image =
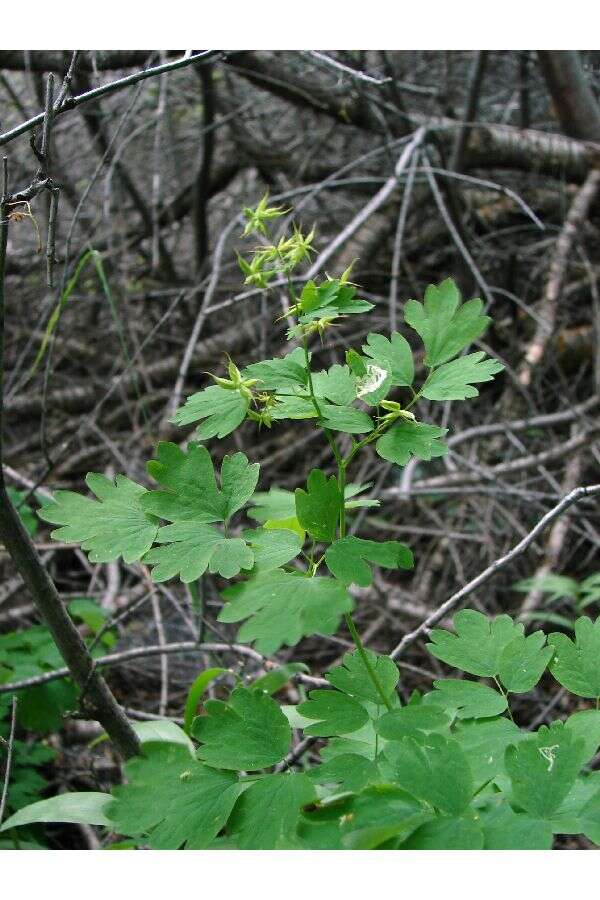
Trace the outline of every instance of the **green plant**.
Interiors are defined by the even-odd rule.
[[[542,593],[545,597],[548,607],[555,607],[562,602],[566,603],[575,613],[579,615],[593,603],[600,601],[600,572],[596,572],[581,581],[565,576],[552,574],[524,579],[516,583],[513,589],[519,592],[528,594],[531,590],[536,590]],[[574,619],[551,609],[526,614],[526,619],[551,623],[573,629]]]
[[[195,424],[197,438],[184,449],[173,443],[161,443],[147,469],[156,486],[149,489],[122,476],[87,475],[95,499],[61,490],[40,509],[41,519],[61,527],[52,532],[55,539],[79,542],[92,562],[143,561],[156,582],[176,578],[193,584],[206,570],[236,581],[222,592],[221,623],[241,623],[236,637],[268,655],[316,633],[333,634],[344,621],[357,648],[325,676],[329,687],[313,690],[297,707],[281,707],[272,696],[289,677],[302,677],[300,666],[284,667],[248,685],[238,681],[225,699],[205,701],[201,715],[192,717],[205,686],[222,671],[211,669],[193,682],[185,712],[186,728],[138,729],[144,754],[126,763],[127,783],[107,794],[66,794],[20,810],[4,824],[6,829],[37,821],[77,821],[102,825],[142,846],[161,848],[550,848],[553,834],[581,833],[600,841],[600,787],[597,774],[585,769],[600,745],[600,713],[592,707],[533,733],[519,729],[509,714],[509,694],[532,691],[547,667],[563,686],[578,696],[598,700],[600,685],[595,668],[600,642],[600,620],[578,619],[575,645],[564,635],[524,634],[523,626],[502,615],[492,620],[470,609],[455,615],[455,633],[433,629],[429,649],[437,658],[478,679],[440,679],[426,695],[414,694],[404,706],[396,690],[400,674],[394,662],[365,649],[352,619],[354,601],[348,585],[368,586],[374,565],[398,570],[412,567],[412,552],[400,542],[367,540],[347,531],[354,509],[378,503],[347,477],[360,452],[369,445],[384,459],[403,467],[414,457],[428,462],[447,453],[446,430],[416,418],[417,401],[463,400],[477,395],[477,384],[491,380],[503,367],[480,351],[459,355],[483,334],[489,322],[478,299],[463,303],[452,280],[428,287],[423,304],[410,299],[405,307],[405,321],[423,340],[426,377],[417,387],[412,347],[402,334],[369,334],[366,343],[326,370],[315,370],[309,343],[347,316],[368,312],[373,305],[359,298],[347,270],[340,278],[307,282],[298,294],[292,277],[296,267],[311,254],[314,236],[294,228],[292,235],[257,249],[250,261],[239,260],[248,284],[268,287],[276,278],[289,286],[289,339],[299,343],[288,354],[241,368],[229,359],[225,376],[211,375],[214,384],[190,396],[172,420],[179,425]],[[240,452],[224,456],[218,474],[204,441],[227,436],[240,426],[273,428],[283,419],[308,420],[321,429],[333,455],[335,473],[315,469],[294,493],[275,487],[256,493],[260,468]],[[319,745],[319,763],[311,766],[304,754],[288,759],[294,728]],[[284,212],[267,207],[266,200],[248,212],[248,231],[268,235],[268,222]],[[245,509],[255,527],[240,524]]]

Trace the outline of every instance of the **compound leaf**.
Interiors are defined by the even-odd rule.
[[[303,637],[316,633],[333,634],[338,628],[342,615],[352,609],[353,603],[345,585],[333,578],[321,577],[308,578],[276,570],[227,588],[223,593],[223,597],[230,601],[219,614],[219,622],[235,622],[248,619],[237,634],[240,641],[256,641],[256,647],[260,652],[269,655],[284,645],[293,646]]]
[[[380,776],[376,763],[356,753],[342,753],[307,771],[307,775],[313,781],[322,785],[335,784],[340,792],[351,791],[359,791],[369,783],[380,781]]]
[[[474,780],[476,789],[500,775],[505,775],[504,761],[505,751],[508,746],[528,737],[528,733],[521,730],[505,716],[492,719],[458,720],[452,735],[458,742],[467,756]]]
[[[532,690],[538,682],[551,659],[554,651],[552,647],[544,646],[546,642],[546,637],[543,632],[537,631],[528,636],[518,635],[506,645],[500,657],[499,666],[499,679],[508,691],[515,693],[522,693]]]
[[[329,683],[343,693],[377,704],[381,704],[381,698],[373,683],[360,653],[356,650],[343,655],[342,665],[334,667],[327,673],[326,678]],[[384,693],[388,697],[392,694],[399,680],[399,671],[393,660],[386,656],[379,656],[369,650],[364,651],[372,669],[375,673]]]
[[[448,664],[470,674],[485,677],[493,677],[498,674],[502,652],[509,642],[523,633],[523,626],[516,624],[508,615],[501,615],[492,619],[474,610],[462,610],[454,616],[453,622],[456,634],[440,629],[433,629],[430,634],[432,642],[426,646],[434,656]]]
[[[490,318],[482,314],[483,304],[480,299],[474,299],[460,305],[460,294],[454,281],[449,278],[437,285],[429,285],[426,291],[423,304],[411,299],[405,304],[404,311],[405,320],[420,336],[426,348],[425,365],[431,368],[441,365],[451,359],[485,332],[490,322]]]
[[[560,684],[572,693],[585,698],[600,698],[600,668],[598,664],[600,657],[600,616],[593,622],[585,616],[577,619],[575,623],[575,642],[562,633],[553,633],[549,635],[548,642],[554,649],[554,655],[549,667],[552,674]]]
[[[301,526],[316,540],[330,543],[334,540],[342,504],[342,496],[336,479],[333,475],[328,479],[322,470],[311,470],[307,480],[307,490],[296,488],[295,495],[296,516]]]
[[[350,404],[355,400],[357,395],[356,378],[350,371],[349,367],[336,364],[327,371],[312,374],[313,387],[316,398],[324,398],[337,405],[346,406]]]
[[[443,705],[458,709],[458,718],[480,718],[493,717],[499,715],[507,709],[507,699],[489,686],[475,682],[456,679],[443,679],[434,681],[434,688],[439,697],[438,703],[443,701]]]
[[[440,816],[422,825],[402,844],[401,850],[480,850],[484,847],[484,835],[479,824],[469,817],[454,817]]]
[[[249,407],[249,399],[238,390],[230,390],[217,385],[213,385],[188,397],[184,405],[178,409],[170,421],[181,426],[205,420],[198,428],[196,433],[199,439],[204,441],[216,436],[222,438],[234,431],[244,420]]]
[[[419,459],[427,461],[444,455],[448,451],[448,447],[440,439],[447,433],[447,429],[441,428],[424,423],[408,421],[404,421],[394,426],[379,438],[376,444],[376,450],[379,456],[384,459],[402,466],[406,465],[413,456]]]
[[[112,789],[113,801],[107,810],[112,830],[124,835],[137,836],[148,834],[149,847],[156,850],[201,849],[207,847],[225,825],[241,789],[235,774],[210,768],[197,762],[182,744],[162,743],[144,744],[144,757],[137,757],[128,761],[124,767],[128,783]]]
[[[203,744],[198,751],[198,757],[210,766],[227,769],[255,771],[275,764],[281,760],[289,750],[291,731],[287,720],[277,704],[268,694],[239,686],[231,694],[227,702],[219,700],[207,700],[204,705],[206,715],[195,717],[192,726],[192,735]]]
[[[248,570],[253,568],[255,558],[252,550],[243,538],[228,538],[209,525],[205,525],[193,520],[184,520],[158,529],[157,542],[163,546],[155,547],[144,556],[144,561],[154,566],[152,573],[152,580],[158,583],[179,576],[183,583],[189,583],[197,580],[207,569],[212,573],[217,573],[226,578],[232,578],[243,569]]]
[[[393,332],[389,338],[377,333],[369,333],[367,337],[367,343],[362,346],[363,353],[372,359],[374,363],[386,370],[391,376],[390,386],[410,386],[414,379],[414,367],[412,351],[408,342],[399,332]]]
[[[308,735],[325,737],[349,734],[358,730],[368,721],[368,714],[363,706],[353,698],[341,692],[326,690],[315,690],[310,692],[309,699],[298,706],[298,712],[303,716],[317,722],[304,728],[304,733]]]
[[[433,732],[425,736],[412,736],[387,744],[384,752],[394,768],[396,783],[414,797],[435,807],[451,815],[459,816],[469,805],[474,791],[473,778],[467,757],[457,741]]]
[[[309,281],[304,287],[300,296],[300,312],[299,323],[306,324],[320,318],[334,318],[341,315],[353,314],[367,312],[373,308],[373,304],[355,297],[356,287],[350,284],[343,284],[338,280],[328,280],[317,286],[313,281]]]
[[[384,713],[375,724],[375,728],[378,734],[388,740],[401,740],[418,732],[428,732],[447,727],[450,723],[450,718],[448,714],[437,706],[432,704],[428,705],[421,704],[412,704]]]
[[[349,814],[344,816],[341,825],[342,843],[345,848],[353,850],[374,849],[393,839],[397,842],[406,838],[425,821],[431,817],[432,813],[426,809],[408,793],[392,784],[379,784],[369,786],[352,799]]]
[[[380,542],[362,539],[351,535],[334,542],[327,550],[325,556],[325,561],[332,575],[347,584],[354,583],[361,586],[370,586],[372,579],[372,571],[366,560],[385,568],[396,569],[411,569],[414,563],[413,554],[407,546],[397,541]]]
[[[284,520],[295,516],[296,512],[295,503],[295,497],[293,492],[275,487],[271,487],[268,492],[256,492],[253,497],[253,501],[255,505],[248,510],[248,516],[262,524],[270,520]]]
[[[224,457],[221,467],[221,488],[217,486],[213,462],[205,446],[191,442],[186,453],[174,443],[162,442],[157,447],[157,459],[148,463],[148,472],[166,490],[146,492],[142,504],[144,509],[172,522],[192,519],[199,523],[209,523],[227,520],[252,497],[259,475],[259,464],[250,464],[246,456],[240,452]]]
[[[126,563],[138,560],[148,551],[155,539],[158,527],[158,520],[143,508],[141,501],[148,493],[143,487],[121,475],[117,475],[114,482],[101,474],[89,473],[86,478],[86,484],[99,500],[93,500],[71,491],[57,491],[52,500],[46,501],[37,513],[44,521],[63,526],[51,532],[53,540],[81,543],[82,549],[87,550],[90,561],[96,563],[113,561],[122,556]]]
[[[287,390],[295,390],[298,386],[305,387],[309,378],[305,365],[304,353],[303,348],[299,347],[282,358],[276,358],[255,363],[245,368],[242,374],[242,379],[258,379],[259,383],[257,387],[260,391],[277,391],[284,394]]]
[[[297,556],[301,549],[303,541],[297,532],[284,528],[277,529],[259,528],[245,530],[242,534],[243,540],[249,545],[254,557],[254,574],[259,574],[276,569],[288,562]]]
[[[503,803],[482,811],[479,815],[479,822],[484,834],[483,850],[551,850],[553,839],[552,829],[548,822],[522,813],[515,812],[508,803]]]
[[[479,351],[444,364],[430,374],[421,390],[421,395],[428,399],[441,401],[452,400],[462,400],[478,396],[478,390],[472,386],[476,383],[491,381],[494,375],[502,371],[505,367],[496,360],[485,357],[485,352]]]
[[[374,425],[373,421],[367,413],[362,410],[349,406],[337,406],[328,403],[320,402],[319,405],[322,415],[321,422],[324,427],[333,430],[353,434],[361,434],[369,432],[374,429]]]
[[[571,731],[576,737],[584,739],[585,749],[585,758],[587,762],[593,758],[597,752],[600,745],[600,710],[594,710],[588,709],[578,711],[569,716],[565,722],[565,727]]]
[[[557,721],[549,727],[543,726],[531,737],[507,748],[505,756],[505,766],[511,780],[514,801],[527,812],[536,817],[549,818],[558,808],[574,784],[585,760],[585,743],[562,723]]]
[[[230,819],[227,831],[234,837],[237,847],[241,850],[271,850],[296,848],[298,843],[297,834],[301,807],[317,799],[314,786],[308,777],[302,773],[269,774],[253,783],[240,797]]]

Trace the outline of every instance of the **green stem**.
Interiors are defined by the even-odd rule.
[[[507,692],[504,691],[500,683],[497,678],[493,675],[493,679],[499,691],[507,702],[507,708],[508,714],[512,722],[514,723],[513,715],[508,702],[508,697]]]
[[[367,672],[377,692],[388,711],[392,711],[392,705],[389,699],[386,695],[379,679],[369,659],[357,629],[350,613],[346,613],[345,618],[346,624]]]

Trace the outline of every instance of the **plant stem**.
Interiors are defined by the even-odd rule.
[[[392,711],[392,706],[390,700],[386,695],[379,679],[369,659],[357,629],[350,613],[346,613],[345,618],[346,624],[367,672],[377,692],[388,711]]]
[[[507,692],[504,691],[500,683],[497,678],[493,675],[493,679],[499,691],[507,702],[507,708],[508,714],[512,722],[514,723],[512,712],[508,703],[508,697]]]
[[[346,533],[345,512],[345,470],[348,463],[362,445],[368,441],[363,442],[355,447],[347,459],[342,458],[334,439],[329,429],[324,427],[324,431],[338,465],[338,487],[341,497],[339,520],[339,539],[344,538]],[[367,672],[377,692],[386,708],[390,711],[392,706],[370,661],[350,613],[346,613],[345,618],[346,624]],[[303,335],[302,342],[308,379],[308,387],[310,396],[318,416],[322,418],[321,410],[314,392],[310,362],[307,337]]]
[[[33,544],[7,494],[2,466],[3,450],[3,406],[5,266],[8,234],[8,191],[7,164],[4,160],[2,195],[0,202],[0,538],[30,593],[80,691],[80,705],[98,720],[123,756],[130,757],[140,753],[140,744],[135,732],[105,681],[96,668],[89,652],[58,593],[55,585],[41,562]]]

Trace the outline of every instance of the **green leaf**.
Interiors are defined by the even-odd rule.
[[[232,578],[243,569],[250,570],[254,564],[254,554],[243,538],[226,538],[220,532],[208,525],[204,525],[192,520],[185,520],[160,528],[157,537],[157,542],[165,545],[154,548],[145,555],[144,561],[154,566],[151,575],[153,581],[159,583],[170,579],[178,575],[183,583],[195,582],[207,569],[212,573],[217,573],[226,578]]]
[[[386,398],[392,386],[392,378],[390,373],[387,369],[373,363],[369,363],[363,366],[365,370],[365,374],[357,379],[357,397],[370,406],[376,406],[380,404],[382,400]]]
[[[600,573],[595,573],[582,581],[580,585],[580,592],[579,609],[583,609],[592,603],[600,600]]]
[[[352,599],[344,585],[335,579],[323,577],[307,578],[277,570],[255,577],[226,589],[222,596],[229,601],[218,616],[220,622],[234,622],[249,619],[239,630],[238,637],[241,641],[256,641],[256,647],[262,653],[270,655],[284,645],[295,646],[301,638],[315,633],[332,634],[338,629],[342,615],[353,608]]]
[[[175,722],[165,719],[155,719],[155,720],[132,722],[131,724],[142,746],[146,744],[156,744],[157,742],[174,743],[180,745],[186,749],[189,754],[193,753],[194,745],[184,730],[178,726]]]
[[[61,794],[54,797],[36,802],[19,810],[7,819],[2,825],[0,832],[19,826],[42,822],[77,823],[110,826],[111,822],[106,812],[111,803],[110,795],[98,792],[74,792]]]
[[[528,732],[521,731],[515,724],[505,717],[499,717],[495,719],[477,720],[459,720],[453,732],[454,739],[458,742],[468,758],[476,789],[500,775],[505,775],[504,761],[505,751],[508,746],[528,737]]]
[[[362,346],[363,353],[372,359],[374,363],[388,371],[391,377],[391,386],[411,386],[414,379],[414,367],[412,351],[408,342],[399,332],[393,332],[389,339],[383,335],[375,333],[369,333],[367,337],[367,343]]]
[[[372,581],[372,571],[366,560],[385,568],[394,569],[411,569],[414,563],[412,551],[405,545],[396,541],[380,542],[362,539],[351,535],[336,541],[326,550],[325,561],[331,574],[347,584],[354,583],[361,586],[369,586]]]
[[[29,492],[21,491],[11,487],[7,487],[7,493],[21,520],[28,534],[32,537],[36,534],[39,524],[36,514],[32,508],[26,500],[29,496]]]
[[[548,818],[557,810],[573,785],[585,760],[585,742],[577,737],[561,722],[554,722],[550,727],[542,726],[534,736],[522,741],[516,746],[509,746],[506,751],[505,760],[506,769],[511,779],[514,801],[526,811],[537,817]]]
[[[457,741],[433,732],[426,736],[416,737],[407,737],[400,741],[386,744],[385,753],[395,770],[395,780],[399,786],[421,801],[429,803],[443,812],[458,816],[469,806],[474,790],[473,779],[467,757]]]
[[[217,385],[213,385],[188,397],[184,405],[178,409],[170,421],[181,426],[205,420],[198,428],[196,433],[199,439],[204,441],[214,437],[222,438],[234,431],[244,420],[249,407],[249,400],[237,390],[230,390]]]
[[[157,459],[148,463],[148,472],[166,490],[148,492],[143,499],[142,505],[144,509],[172,522],[194,519],[198,523],[210,523],[227,520],[252,497],[259,477],[259,464],[250,464],[246,456],[240,452],[224,457],[221,467],[221,488],[217,486],[214,467],[208,450],[202,445],[191,442],[186,453],[173,443],[161,442],[157,449]]]
[[[430,822],[426,823],[413,833],[408,840],[403,843],[401,849],[406,850],[481,850],[484,845],[484,837],[481,827],[470,817],[452,817],[440,816]]]
[[[285,490],[272,486],[268,492],[256,492],[253,496],[253,501],[254,505],[248,510],[248,516],[262,524],[269,520],[281,520],[288,519],[295,516],[296,512],[294,492]]]
[[[489,686],[475,682],[455,679],[434,680],[434,689],[440,694],[444,704],[457,709],[459,718],[483,718],[497,716],[506,710],[507,706],[506,698]]]
[[[324,737],[349,734],[358,730],[368,721],[368,714],[362,705],[351,697],[337,691],[323,690],[315,690],[310,692],[308,700],[298,706],[298,712],[305,717],[317,722],[304,728],[304,734]]]
[[[282,358],[269,359],[251,365],[244,369],[242,376],[243,380],[252,379],[258,379],[259,383],[257,387],[260,391],[277,391],[284,394],[288,389],[294,389],[298,386],[307,386],[308,376],[305,364],[303,347],[299,347]]]
[[[335,364],[326,372],[313,373],[312,380],[314,393],[317,398],[324,398],[337,405],[346,406],[352,403],[357,397],[356,379],[347,366]]]
[[[20,694],[17,712],[17,720],[25,729],[46,733],[60,729],[64,725],[63,715],[66,711],[75,707],[77,703],[77,691],[71,680],[59,680],[25,690]],[[41,667],[24,665],[19,668],[18,676],[24,678],[41,674],[45,670]]]
[[[270,520],[278,521],[295,518],[296,510],[294,492],[273,487],[267,492],[256,492],[253,496],[253,501],[256,505],[251,507],[248,511],[248,516],[261,523],[265,523]],[[359,494],[371,488],[371,483],[363,484],[348,483],[345,487],[344,495],[346,509],[352,509],[364,506],[378,506],[380,501],[368,499],[353,499]]]
[[[240,797],[232,814],[227,831],[234,836],[237,847],[241,850],[257,850],[298,849],[297,829],[300,818],[300,808],[316,799],[315,788],[307,776],[301,773],[293,774],[286,773],[268,775],[253,783]]]
[[[372,431],[375,427],[373,421],[366,412],[355,407],[343,406],[337,406],[320,402],[319,404],[322,414],[321,422],[324,427],[333,430],[351,434],[363,434]]]
[[[309,667],[302,663],[289,663],[270,670],[264,675],[253,681],[252,685],[252,689],[262,691],[272,695],[276,693],[293,678],[294,675],[301,672],[305,673],[309,673]]]
[[[285,756],[289,749],[291,738],[291,731],[287,720],[276,702],[264,693],[238,686],[231,694],[228,701],[208,700],[204,703],[206,715],[195,717],[192,727],[192,735],[203,744],[198,751],[198,757],[208,765],[226,769],[255,771],[275,764]]]
[[[585,805],[581,811],[579,819],[582,832],[596,845],[600,845],[600,791],[598,791]]]
[[[342,497],[335,476],[326,477],[324,471],[312,469],[307,480],[307,490],[296,488],[295,495],[296,515],[301,526],[316,540],[331,543],[335,538],[336,531],[342,505]]]
[[[523,625],[515,624],[509,616],[501,615],[492,619],[474,610],[462,610],[454,616],[453,622],[456,634],[440,629],[432,629],[430,636],[432,643],[426,645],[428,650],[437,658],[450,665],[470,674],[485,677],[494,677],[499,673],[500,661],[503,651],[509,642],[523,633]]]
[[[422,338],[426,350],[425,365],[432,368],[450,360],[485,332],[490,322],[490,318],[482,314],[483,304],[480,299],[474,299],[460,305],[460,295],[457,287],[452,279],[447,279],[438,285],[428,285],[423,304],[411,299],[405,304],[404,311],[405,320]]]
[[[220,675],[228,671],[221,667],[212,667],[203,671],[198,675],[189,688],[184,711],[184,728],[186,736],[190,734],[193,720],[197,713],[197,708],[201,698],[209,684],[213,681]]]
[[[305,396],[281,395],[277,395],[275,405],[269,407],[269,413],[273,421],[289,419],[294,420],[300,420],[314,418],[318,415],[314,404],[312,400]]]
[[[543,632],[537,631],[528,636],[519,635],[507,644],[502,652],[499,663],[499,677],[506,690],[515,693],[522,693],[532,690],[540,679],[553,655],[553,648],[545,646],[546,638]]]
[[[565,722],[565,727],[573,733],[575,737],[583,739],[585,748],[585,761],[588,762],[595,756],[600,746],[600,710],[592,710],[588,709],[578,711],[569,716]]]
[[[332,686],[348,695],[377,704],[381,704],[381,698],[374,685],[360,653],[356,650],[343,655],[342,665],[334,667],[327,673],[326,678]],[[375,673],[386,697],[391,696],[399,680],[399,671],[393,660],[386,656],[379,656],[369,650],[364,650],[372,669]]]
[[[343,753],[307,771],[308,778],[321,785],[336,784],[339,792],[349,791],[353,792],[362,790],[368,783],[380,781],[380,775],[376,764],[362,756],[355,753]]]
[[[320,318],[367,312],[373,308],[373,304],[355,297],[356,287],[350,284],[343,284],[338,280],[328,280],[317,286],[314,282],[310,281],[303,288],[300,298],[301,314],[298,321],[303,325]]]
[[[594,623],[587,617],[579,617],[575,623],[575,642],[562,633],[553,633],[548,636],[548,643],[553,647],[555,652],[549,666],[551,673],[560,684],[572,693],[585,698],[600,698],[600,667],[598,663],[600,656],[600,616]]]
[[[145,744],[144,756],[131,759],[125,764],[126,784],[113,788],[113,801],[108,808],[111,829],[120,834],[131,836],[149,835],[148,845],[154,850],[205,849],[225,825],[242,787],[233,773],[218,771],[198,763],[184,746],[173,743]]]
[[[254,574],[261,574],[280,567],[296,557],[300,551],[303,542],[297,532],[284,528],[273,530],[265,528],[244,530],[242,537],[249,546],[254,556]]]
[[[386,460],[402,466],[406,465],[413,456],[419,459],[427,461],[445,455],[449,448],[440,439],[447,433],[447,429],[418,422],[404,421],[394,426],[379,438],[376,444],[376,450],[379,456]]]
[[[148,492],[141,486],[121,475],[116,476],[115,482],[99,474],[89,473],[86,478],[86,484],[99,500],[93,500],[71,491],[57,491],[52,500],[45,501],[38,514],[44,521],[64,526],[51,532],[52,538],[60,541],[80,543],[93,563],[114,561],[122,556],[126,563],[138,561],[151,546],[156,536],[158,525],[157,519],[142,508],[141,500]]]
[[[89,598],[81,597],[73,600],[68,603],[68,609],[71,616],[82,621],[96,635],[104,626],[110,617],[110,613],[95,601]]]
[[[532,589],[536,589],[543,593],[549,594],[547,602],[550,604],[562,599],[574,601],[579,597],[579,586],[578,582],[571,578],[551,574],[541,577],[535,577],[524,579],[516,583],[513,588],[516,591],[523,593],[529,593]]]
[[[508,803],[503,803],[482,811],[479,815],[479,822],[484,834],[483,850],[551,850],[553,840],[552,829],[549,824],[541,819],[531,817],[524,814],[515,812]]]
[[[410,704],[401,708],[384,713],[375,723],[375,728],[378,734],[388,740],[401,740],[418,732],[427,732],[441,729],[450,725],[450,718],[445,711],[434,705],[416,704]]]
[[[584,830],[582,820],[582,812],[587,803],[596,795],[600,786],[600,773],[596,772],[587,773],[583,772],[575,781],[569,792],[556,811],[552,815],[549,822],[554,834],[580,834]]]
[[[496,360],[485,357],[485,352],[479,351],[444,364],[430,374],[420,392],[426,399],[443,401],[448,400],[462,400],[478,396],[478,391],[472,384],[494,380],[493,376],[503,370],[504,366]]]
[[[368,787],[352,799],[350,813],[344,816],[341,826],[343,847],[352,850],[374,849],[393,839],[404,840],[432,815],[408,793],[391,784],[380,784]]]

